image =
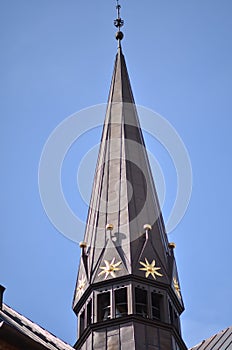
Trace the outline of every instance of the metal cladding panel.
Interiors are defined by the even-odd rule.
[[[108,327],[107,330],[107,337],[118,335],[119,335],[119,326],[114,326],[116,327]]]
[[[107,327],[101,330],[93,330],[89,337],[85,341],[85,345],[76,349],[81,350],[146,350],[177,350],[176,344],[178,343],[176,339],[172,344],[172,331],[163,329],[156,325],[147,324],[139,321],[134,321],[123,324],[119,324],[115,326]],[[187,350],[183,343],[183,345],[179,345],[178,350]],[[221,350],[221,348],[212,348],[215,350]],[[223,350],[226,349],[231,349],[229,348],[222,348]],[[93,339],[93,345],[91,344]],[[206,348],[209,349],[213,350],[210,348]]]
[[[138,350],[146,349],[153,350],[173,350],[171,332],[167,330],[162,329],[155,326],[154,327],[149,325],[144,325],[140,323],[135,323],[135,349]],[[182,349],[186,349],[185,347]]]
[[[148,346],[154,346],[158,347],[159,345],[159,338],[158,329],[151,326],[147,326],[146,329],[147,327],[147,338]]]
[[[232,339],[231,336],[229,340],[228,338],[223,344],[224,349],[232,349]]]
[[[92,349],[92,334],[89,334],[91,335],[87,338],[86,345],[86,350],[88,350]]]
[[[107,328],[107,350],[113,350],[120,349],[120,335],[119,326],[115,327],[113,327]]]
[[[132,323],[128,324],[127,324],[120,326],[120,334],[121,344],[123,344],[127,342],[134,342],[134,328]]]
[[[228,328],[227,328],[207,339],[203,341],[199,344],[188,350],[231,350],[232,348],[232,326]]]
[[[96,350],[107,350],[106,345],[106,330],[101,330],[103,331],[95,331],[93,334],[93,349]]]
[[[121,347],[120,350],[133,350],[137,349],[135,347],[135,343],[132,339],[132,341],[128,341],[128,342],[121,343]]]
[[[135,337],[135,341],[136,349],[145,349],[146,347],[146,330],[145,325],[137,323],[135,323],[134,326]]]
[[[160,329],[159,332],[160,349],[161,350],[167,350],[172,349],[172,340],[171,333],[168,331],[167,331]]]
[[[135,350],[134,331],[134,327],[132,323],[129,323],[118,326],[105,328],[104,330],[100,331],[93,331],[93,346],[92,348],[91,336],[87,339],[90,339],[90,342],[87,341],[87,347],[80,348],[83,350]]]
[[[147,325],[144,325],[139,323],[135,323],[135,327],[136,345],[136,349],[146,349],[150,348],[152,350],[160,350],[163,349],[159,347],[159,332],[158,328]]]
[[[120,343],[119,334],[117,335],[110,336],[108,337],[107,335],[107,350],[115,350],[120,349]]]

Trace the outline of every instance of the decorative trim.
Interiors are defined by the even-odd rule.
[[[83,275],[78,281],[78,286],[76,290],[76,296],[80,298],[82,295],[84,291],[84,288],[86,284],[86,279]]]
[[[173,277],[173,284],[175,292],[180,300],[181,298],[181,294],[180,290],[181,292],[180,288],[179,283],[176,277]]]
[[[140,261],[140,264],[145,267],[138,269],[144,271],[145,271],[145,277],[148,278],[150,274],[155,280],[156,278],[156,276],[158,276],[162,277],[164,275],[157,271],[161,269],[160,267],[155,267],[156,262],[154,259],[150,264],[146,258],[145,259],[145,263]]]
[[[106,280],[109,275],[114,278],[116,277],[116,276],[115,272],[121,270],[121,268],[117,267],[123,262],[121,261],[114,263],[115,261],[115,257],[114,257],[111,262],[104,260],[105,266],[101,266],[100,268],[102,271],[97,275],[100,276],[105,274],[105,278]]]

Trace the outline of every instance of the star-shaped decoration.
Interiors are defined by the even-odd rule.
[[[145,267],[139,269],[145,271],[146,271],[145,277],[148,278],[150,274],[151,274],[154,279],[156,279],[156,275],[162,277],[163,275],[159,272],[157,271],[161,269],[160,267],[155,267],[156,262],[155,261],[154,259],[151,263],[151,265],[145,257],[145,263],[141,261],[140,262],[141,265]]]
[[[97,275],[100,276],[104,274],[105,274],[105,278],[106,280],[109,275],[113,277],[114,278],[116,277],[115,272],[120,270],[122,269],[118,267],[122,262],[120,261],[116,263],[115,262],[115,258],[113,258],[111,262],[104,260],[105,266],[100,267],[100,268],[102,271]]]
[[[181,298],[180,289],[179,283],[178,282],[176,278],[174,276],[173,281],[173,283],[175,291],[178,297]]]
[[[85,285],[86,285],[86,281],[85,277],[82,276],[80,279],[81,280],[78,280],[77,292],[77,296],[79,297],[83,294]]]

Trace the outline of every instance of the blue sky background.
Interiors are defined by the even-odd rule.
[[[0,37],[1,53],[0,57],[1,131],[1,269],[0,282],[6,287],[5,302],[26,316],[71,344],[76,340],[76,320],[71,308],[79,257],[79,246],[57,232],[48,219],[41,203],[38,186],[38,165],[43,146],[52,130],[68,116],[86,107],[106,102],[108,94],[117,44],[114,38],[115,29],[112,22],[116,15],[114,0],[91,1],[63,0],[1,0],[0,5]],[[163,0],[129,1],[121,0],[122,16],[125,21],[123,45],[136,103],[151,108],[169,120],[181,136],[189,152],[193,170],[193,188],[192,197],[187,213],[180,224],[168,239],[177,243],[176,255],[186,309],[182,317],[183,336],[188,347],[232,324],[231,317],[232,304],[231,253],[232,240],[230,227],[232,190],[231,186],[232,170],[231,164],[232,60],[231,22],[232,4],[231,0],[187,0],[167,1]],[[101,132],[98,128],[85,140],[74,146],[64,165],[63,181],[66,198],[75,212],[85,219],[87,208],[79,198],[76,179],[80,151],[85,143],[90,147],[99,142]],[[164,218],[168,217],[176,183],[174,172],[169,170],[168,157],[154,141],[145,134],[148,147],[161,163],[167,185],[167,197],[164,209]]]

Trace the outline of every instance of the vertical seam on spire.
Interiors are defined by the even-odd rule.
[[[123,122],[122,123],[123,115],[123,111],[122,113],[121,123],[120,134],[120,141],[121,139],[120,146],[120,163],[119,180],[119,199],[118,216],[118,230],[119,232],[120,225],[120,221],[121,205],[121,189],[122,185],[121,181],[122,173],[122,130],[123,126],[122,128]]]
[[[108,100],[109,106],[109,110],[108,131],[108,136],[107,140],[111,140],[111,128],[112,110],[112,98],[114,93],[115,83],[116,74],[119,56],[117,53],[117,55],[115,64],[114,77],[113,75],[112,85],[111,94],[109,97],[109,102]],[[108,141],[108,155],[107,162],[107,187],[108,189],[109,181],[109,165],[110,167],[109,157],[111,146],[111,145],[110,141]],[[107,190],[106,206],[107,208],[105,218],[105,225],[107,224],[108,218],[108,192]]]
[[[121,201],[121,183],[122,165],[122,135],[123,117],[124,119],[123,110],[123,94],[121,97],[122,102],[121,114],[122,112],[121,119],[121,133],[120,138],[121,136],[120,149],[120,169],[119,174],[120,178],[119,185],[119,196],[118,219],[118,230],[119,232],[120,224],[120,219]],[[120,59],[120,72],[121,78],[120,76],[121,82],[121,94],[122,92],[122,77],[121,60],[121,52],[120,49],[118,55],[120,55],[119,59]]]
[[[124,137],[124,150],[126,149],[126,145],[125,128],[125,122],[124,103],[124,97],[123,80],[122,63],[124,67],[126,67],[125,62],[125,60],[120,46],[119,50],[120,60],[120,64],[121,84],[121,93],[122,113],[122,118],[121,123],[122,125],[121,130],[123,131]],[[130,244],[130,218],[129,207],[129,203],[126,204],[128,204],[127,207],[128,222],[129,238],[128,236],[129,242],[129,246]],[[132,260],[131,249],[129,249],[129,257],[126,256],[126,260],[129,262],[128,266],[130,266],[130,273],[133,271],[131,270],[132,264]],[[126,186],[126,190],[128,194],[127,177],[127,159],[124,159],[125,165],[125,170]],[[120,170],[120,176],[121,174],[121,168]],[[122,144],[121,142],[121,146],[122,148]]]
[[[95,223],[94,228],[94,233],[91,238],[91,245],[93,241],[92,251],[92,255],[94,255],[96,241],[97,239],[97,231],[99,219],[99,210],[98,211],[94,210],[94,214],[93,221]],[[110,93],[108,99],[108,103],[110,103],[109,108],[105,113],[109,113],[109,118],[108,122],[110,121],[111,117],[111,100],[113,95],[115,82],[116,67],[118,58],[118,56],[117,55],[114,70],[113,78],[111,82],[111,86]],[[102,193],[103,183],[104,176],[102,176],[101,177],[101,181],[100,185],[98,189],[97,206],[98,210],[100,205],[100,197],[101,199],[100,193]],[[105,148],[103,152],[102,159],[106,159],[106,154],[108,144],[109,146],[109,141],[107,146],[107,140],[109,140],[109,128],[106,131],[106,141]],[[93,263],[94,265],[94,259],[91,260],[90,273],[90,278],[92,272],[94,268]],[[105,167],[103,163],[102,166],[102,175],[105,173]],[[100,154],[98,159],[97,166],[97,171],[100,160]],[[106,213],[105,219],[107,222],[107,215]],[[92,197],[90,202],[91,204],[92,202]],[[106,127],[106,124],[104,124],[104,127]],[[107,182],[108,180],[108,174],[107,176]],[[106,240],[106,234],[105,236],[105,242]],[[109,167],[109,163],[108,161],[108,165]],[[107,203],[106,201],[106,205],[107,207]],[[102,143],[102,138],[101,141]],[[106,221],[105,224],[106,226]]]
[[[95,247],[97,236],[97,232],[99,217],[99,210],[98,211],[94,210],[93,218],[94,224],[93,223],[94,231],[94,235],[92,235],[92,237],[91,244],[93,239],[94,242],[92,243],[94,243],[92,248],[94,253],[95,249]],[[102,173],[101,180],[97,194],[97,208],[99,209],[100,197],[101,199],[100,193],[102,193],[103,182],[104,176],[103,177],[104,171],[104,167],[102,164]],[[91,261],[91,265],[90,272],[91,270],[91,273],[94,268],[93,264],[94,260]],[[106,146],[103,152],[104,160],[105,158],[106,150]],[[108,130],[107,133],[108,135]],[[100,163],[100,158],[99,161]]]

